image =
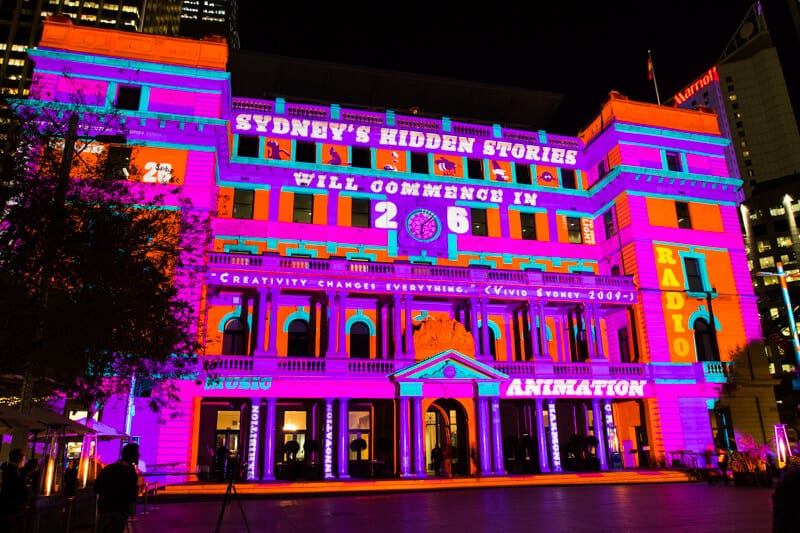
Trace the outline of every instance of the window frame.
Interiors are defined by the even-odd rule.
[[[239,135],[237,139],[237,150],[236,155],[239,157],[243,157],[258,158],[260,150],[260,137],[248,135]]]
[[[522,240],[537,240],[535,213],[520,212],[520,235]],[[527,235],[526,237],[526,229],[528,230]]]
[[[470,208],[470,216],[471,236],[486,237],[489,235],[488,228],[488,213],[486,208]]]
[[[354,198],[351,199],[351,227],[367,228],[371,228],[371,212],[372,206],[370,198]],[[357,209],[358,205],[362,208]],[[356,220],[360,221],[358,224]],[[366,222],[363,222],[364,218]]]
[[[255,192],[251,189],[244,189],[234,188],[233,203],[231,213],[231,217],[235,219],[252,220],[254,213],[254,208]]]
[[[294,193],[292,212],[292,223],[298,223],[313,224],[314,214],[314,194]],[[310,200],[310,206],[298,205],[301,198],[304,202]]]
[[[294,158],[295,162],[308,163],[317,163],[317,144],[314,142],[296,140],[294,148]]]
[[[566,216],[567,227],[567,231],[568,243],[573,244],[584,244],[583,235],[581,217]],[[577,230],[571,229],[571,224],[574,224],[577,223]],[[577,240],[575,237],[577,234]]]
[[[142,97],[142,86],[123,84],[118,86],[114,103],[116,109],[132,111],[138,111],[141,109]]]
[[[691,213],[688,202],[680,201],[675,201],[675,206],[677,221],[677,227],[684,229],[693,229],[691,217]]]

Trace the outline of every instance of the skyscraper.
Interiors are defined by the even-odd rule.
[[[214,34],[224,36],[230,48],[240,48],[240,42],[238,30],[238,10],[236,0],[184,0],[181,13],[180,36],[200,38]]]

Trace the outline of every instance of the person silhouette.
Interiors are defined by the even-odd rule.
[[[441,469],[443,458],[443,453],[441,447],[437,445],[437,446],[432,449],[431,453],[431,457],[435,476],[441,476]]]

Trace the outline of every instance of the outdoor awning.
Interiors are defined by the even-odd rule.
[[[75,420],[75,422],[88,427],[96,432],[99,438],[109,439],[118,438],[125,439],[129,438],[129,435],[113,427],[93,419],[94,418],[86,419],[86,417]]]
[[[0,406],[0,426],[5,432],[25,428],[31,433],[44,433],[48,428],[52,431],[58,429],[63,431],[64,435],[75,435],[96,434],[96,430],[72,420],[46,407],[38,406],[33,406],[28,414],[22,414],[17,407],[5,406]]]

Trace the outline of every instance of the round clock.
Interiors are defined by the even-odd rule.
[[[409,234],[415,239],[421,242],[429,242],[437,238],[441,232],[441,222],[436,214],[427,209],[414,209],[408,216],[406,222],[406,228]]]

